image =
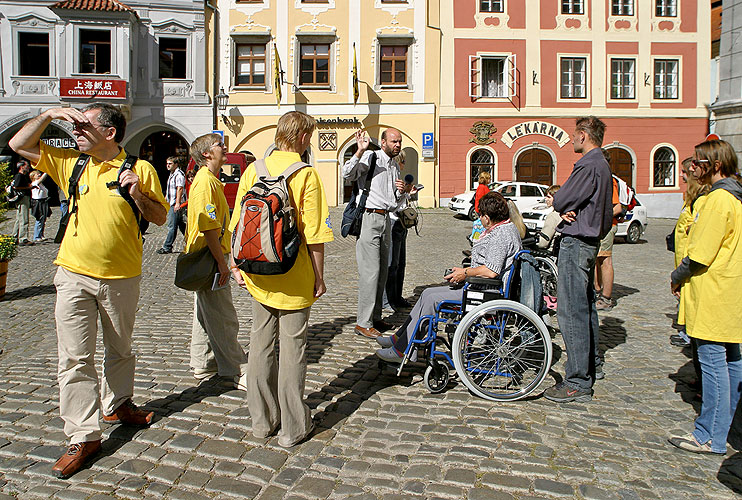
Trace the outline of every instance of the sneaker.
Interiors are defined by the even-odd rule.
[[[602,365],[596,367],[595,378],[597,380],[603,380],[605,377],[605,373],[604,373]]]
[[[297,440],[291,443],[282,442],[282,440],[279,436],[278,443],[282,448],[291,448],[297,445],[310,438],[315,430],[315,424],[311,421],[309,428],[304,436]]]
[[[394,336],[379,336],[377,337],[376,338],[376,342],[383,348],[388,348],[393,346],[394,342],[395,341]]]
[[[238,376],[234,376],[234,388],[239,390],[246,391],[247,391],[247,373]]]
[[[671,335],[670,337],[670,341],[671,345],[681,347],[685,347],[690,346],[690,342],[685,340],[681,335]]]
[[[104,422],[111,424],[123,424],[141,426],[147,426],[151,424],[154,416],[154,412],[139,409],[130,399],[126,399],[111,415],[103,415]]]
[[[607,312],[612,310],[613,306],[612,299],[600,295],[596,302],[596,309],[600,311],[605,311]]]
[[[394,347],[387,347],[376,351],[376,355],[381,359],[390,363],[394,363],[396,364],[401,363],[404,357],[404,353],[400,354]],[[417,349],[412,351],[409,357],[409,361],[413,362],[417,361]]]
[[[571,388],[563,383],[559,383],[548,389],[544,393],[544,397],[548,400],[561,403],[570,402],[589,402],[592,398],[592,389],[585,390],[574,388],[576,389]]]
[[[692,433],[685,436],[674,436],[668,439],[669,443],[683,450],[701,454],[712,454],[723,455],[727,452],[716,452],[711,449],[710,441],[703,444],[699,444]]]
[[[43,243],[47,241],[47,239],[42,237],[34,240],[34,243],[38,244],[39,243]]]
[[[168,254],[172,253],[172,250],[168,250],[163,248],[159,248],[156,253],[159,254]]]

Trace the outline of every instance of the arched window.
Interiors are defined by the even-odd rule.
[[[675,176],[676,166],[676,159],[675,154],[671,148],[667,147],[661,147],[654,152],[653,165],[653,187],[674,187],[676,184]]]
[[[486,149],[477,149],[471,154],[470,161],[470,173],[471,171],[470,185],[469,189],[474,189],[478,184],[478,177],[481,172],[489,172],[492,180],[494,180],[494,174],[495,162],[493,153]]]

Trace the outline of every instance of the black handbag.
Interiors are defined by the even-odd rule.
[[[672,232],[666,236],[666,246],[667,250],[674,253],[675,251],[675,232],[676,228],[674,227]]]
[[[191,291],[202,291],[211,289],[215,276],[218,271],[218,265],[208,246],[193,252],[183,253],[177,257],[176,268],[174,283],[177,287]],[[219,239],[220,243],[224,233],[226,222],[226,214],[222,226],[222,230]]]
[[[365,182],[363,192],[359,194],[357,182],[354,181],[352,194],[350,199],[344,210],[341,223],[341,236],[346,237],[349,235],[359,237],[361,231],[362,219],[365,208],[366,199],[368,195],[376,164],[376,154],[372,153],[370,157],[370,163]]]

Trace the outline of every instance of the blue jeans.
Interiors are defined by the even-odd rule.
[[[558,258],[558,275],[557,294],[558,298],[557,317],[559,326],[565,345],[567,357],[565,365],[565,382],[571,389],[590,390],[595,380],[596,367],[603,365],[598,350],[598,340],[599,320],[595,304],[595,294],[593,286],[593,277],[599,242],[595,240],[594,244],[565,234],[562,238]]]
[[[704,444],[710,441],[712,451],[719,453],[726,452],[727,437],[742,389],[742,358],[740,354],[740,345],[736,343],[722,343],[696,339],[698,347],[698,355],[702,373],[702,405],[701,412],[695,422],[694,438],[700,443]]]
[[[186,225],[183,219],[183,208],[178,211],[174,211],[173,206],[170,206],[167,216],[168,233],[165,241],[163,244],[163,250],[172,251],[174,242],[176,238],[178,229],[185,235]]]

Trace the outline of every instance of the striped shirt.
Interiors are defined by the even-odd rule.
[[[170,174],[167,183],[166,198],[170,206],[174,206],[178,200],[177,199],[177,188],[179,187],[183,188],[180,203],[182,203],[186,200],[185,183],[185,176],[180,168],[175,168]]]

